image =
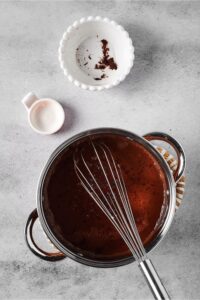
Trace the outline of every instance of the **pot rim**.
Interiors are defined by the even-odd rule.
[[[160,230],[157,235],[145,249],[147,253],[151,252],[160,242],[164,237],[169,229],[173,219],[175,211],[176,197],[176,184],[172,172],[164,158],[161,155],[155,148],[152,143],[151,143],[144,138],[129,131],[122,129],[108,127],[102,128],[96,128],[84,131],[77,134],[73,136],[65,141],[55,149],[47,161],[43,169],[39,178],[37,189],[37,198],[36,202],[39,219],[42,227],[46,235],[53,245],[68,257],[76,261],[89,266],[98,267],[116,267],[128,264],[136,260],[131,256],[125,258],[114,260],[101,260],[89,259],[82,256],[78,254],[73,252],[65,247],[55,236],[51,230],[45,217],[45,213],[43,209],[42,200],[42,196],[43,184],[45,180],[47,174],[50,167],[57,157],[66,147],[84,137],[86,137],[92,134],[98,134],[109,133],[113,134],[122,135],[132,139],[139,143],[140,145],[144,146],[146,150],[150,151],[153,156],[160,162],[160,165],[165,173],[168,182],[169,196],[169,206],[166,218]]]

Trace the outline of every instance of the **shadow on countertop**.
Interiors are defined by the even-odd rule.
[[[157,35],[153,32],[153,28],[147,28],[137,24],[124,24],[124,27],[128,32],[132,40],[135,51],[135,58],[133,67],[130,73],[122,84],[126,88],[130,90],[135,89],[141,89],[145,86],[147,81],[151,79],[156,73],[156,69],[160,68],[162,61],[162,55],[160,55],[161,50],[159,45],[163,42],[163,37]]]
[[[64,101],[60,101],[61,104],[64,110],[65,114],[65,119],[64,123],[62,127],[58,132],[57,135],[62,134],[67,131],[71,129],[73,126],[75,122],[76,116],[75,110],[70,106],[65,104]]]

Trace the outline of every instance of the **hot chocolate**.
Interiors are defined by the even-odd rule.
[[[126,245],[118,233],[110,222],[82,186],[75,172],[73,157],[77,148],[82,150],[89,156],[93,156],[89,138],[83,138],[80,140],[70,145],[60,154],[56,158],[48,171],[44,184],[43,195],[43,210],[45,210],[45,217],[48,224],[56,239],[73,252],[90,259],[103,260],[110,260],[124,258],[131,255]],[[90,138],[95,142],[102,142],[108,146],[112,153],[116,161],[120,164],[136,223],[143,242],[145,246],[149,244],[156,235],[167,212],[168,208],[168,200],[166,196],[167,188],[167,181],[163,171],[156,158],[137,142],[125,137],[115,134],[95,134]]]

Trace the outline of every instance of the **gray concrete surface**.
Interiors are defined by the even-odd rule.
[[[41,261],[28,250],[24,241],[24,225],[29,214],[35,207],[35,192],[39,174],[50,153],[62,142],[71,136],[85,129],[102,126],[121,127],[142,135],[147,132],[157,130],[169,133],[179,140],[184,146],[187,157],[187,189],[184,200],[165,239],[151,256],[173,299],[200,299],[200,204],[200,97],[200,1],[171,2],[133,2],[119,1],[76,1],[56,2],[50,1],[0,2],[0,212],[0,299],[153,299],[136,264],[114,269],[96,269],[81,265],[69,259],[55,263]],[[74,20],[86,15],[100,15],[110,17],[124,26],[129,32],[135,46],[136,60],[131,73],[124,82],[117,87],[107,91],[96,93],[81,90],[70,84],[63,75],[58,63],[57,52],[59,41],[64,31]],[[29,91],[34,91],[40,96],[48,96],[56,98],[64,104],[67,117],[67,121],[62,131],[55,135],[45,137],[37,135],[28,126],[26,112],[20,102],[21,98]]]

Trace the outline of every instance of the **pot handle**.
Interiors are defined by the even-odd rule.
[[[183,149],[179,142],[169,135],[165,133],[159,132],[153,132],[146,134],[143,136],[146,140],[150,141],[155,140],[160,140],[165,142],[171,145],[177,154],[178,162],[177,168],[174,173],[174,178],[176,182],[179,181],[179,180],[183,174],[185,169],[186,161],[185,154]]]
[[[29,248],[34,254],[42,259],[49,261],[57,261],[66,258],[66,256],[61,252],[60,251],[55,253],[51,252],[47,252],[39,248],[35,242],[33,238],[33,233],[32,235],[33,230],[33,226],[35,222],[38,217],[37,209],[34,209],[29,216],[25,227],[25,239],[27,244]]]

